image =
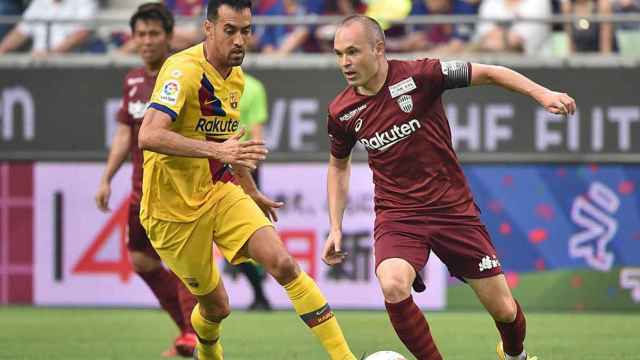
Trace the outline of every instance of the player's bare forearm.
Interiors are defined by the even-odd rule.
[[[101,181],[109,183],[126,159],[129,152],[131,141],[131,134],[129,126],[119,123],[115,134],[112,143],[104,173],[102,177]]]
[[[474,63],[472,66],[472,74],[471,85],[479,85],[494,84],[502,87],[531,97],[549,111],[553,113],[566,115],[573,114],[576,109],[576,105],[575,100],[565,93],[557,92],[550,90],[519,73],[506,67],[500,66],[478,64]]]
[[[327,183],[329,214],[331,230],[341,231],[343,215],[347,204],[351,166],[350,157],[339,159],[331,155],[330,157],[327,176]]]
[[[146,111],[139,133],[139,148],[168,155],[191,157],[216,158],[216,154],[213,149],[217,144],[203,140],[191,139],[181,135],[171,130],[171,118],[162,112],[151,108]]]
[[[530,96],[535,98],[535,94],[540,92],[549,91],[548,89],[517,72],[503,66],[488,65],[473,63],[471,72],[472,74],[471,85],[497,85],[513,91],[518,92],[524,95]]]
[[[232,171],[245,193],[251,196],[255,195],[258,191],[257,186],[254,181],[249,169],[245,167],[239,166],[235,166],[237,167],[232,167]]]

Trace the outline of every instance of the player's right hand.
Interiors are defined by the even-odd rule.
[[[267,150],[264,141],[255,140],[245,141],[240,140],[245,133],[245,129],[243,127],[239,132],[220,144],[218,149],[216,158],[223,163],[240,166],[243,166],[253,170],[255,169],[258,162],[266,159]]]
[[[338,230],[332,230],[329,235],[324,245],[322,255],[322,259],[325,264],[332,266],[341,263],[349,254],[341,250],[342,231]]]
[[[111,192],[111,188],[109,182],[101,182],[101,183],[95,196],[96,205],[98,209],[104,212],[108,212],[112,210],[109,207],[109,200]]]

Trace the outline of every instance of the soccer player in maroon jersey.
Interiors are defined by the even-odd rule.
[[[143,155],[138,146],[138,134],[145,110],[153,90],[157,74],[166,58],[170,55],[170,43],[173,32],[174,20],[172,14],[160,3],[148,3],[140,6],[130,20],[130,25],[134,39],[137,43],[144,66],[130,71],[125,77],[122,106],[118,113],[118,126],[115,134],[105,170],[95,197],[98,208],[103,211],[109,211],[109,199],[111,191],[111,180],[130,153],[133,161],[132,192],[129,213],[129,231],[128,249],[134,270],[145,282],[155,295],[163,309],[168,313],[179,328],[181,332],[170,349],[162,355],[173,356],[177,354],[184,356],[191,356],[197,342],[190,320],[191,313],[196,301],[192,295],[175,275],[163,267],[159,257],[153,248],[139,220],[140,202],[142,186],[142,167]]]
[[[376,270],[390,320],[398,336],[416,358],[422,360],[443,359],[432,338],[426,318],[411,297],[411,287],[421,292],[425,287],[417,274],[424,266],[431,250],[446,264],[451,274],[467,282],[495,321],[502,340],[497,349],[500,359],[531,359],[524,350],[525,318],[522,310],[511,294],[489,235],[484,226],[452,145],[451,132],[440,95],[446,90],[460,87],[493,84],[530,96],[550,112],[565,115],[575,113],[575,101],[566,94],[552,91],[505,67],[432,59],[397,61],[386,59],[384,35],[377,23],[369,17],[355,15],[344,19],[335,35],[334,48],[340,68],[349,86],[336,97],[329,106],[328,127],[331,149],[328,171],[328,195],[331,229],[323,251],[323,259],[329,266],[341,262],[347,254],[341,249],[341,225],[347,198],[350,169],[350,152],[358,140],[366,149],[375,187],[375,204],[374,249]]]

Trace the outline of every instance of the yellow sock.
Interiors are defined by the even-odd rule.
[[[221,330],[221,325],[219,322],[215,322],[205,319],[201,314],[199,308],[199,304],[196,304],[191,313],[191,322],[198,338],[197,350],[199,360],[223,360],[223,350],[219,339]]]
[[[284,286],[285,289],[297,313],[320,341],[322,345],[328,353],[331,360],[356,360],[355,356],[351,352],[340,327],[334,315],[325,298],[316,284],[306,273],[302,272],[297,278]]]

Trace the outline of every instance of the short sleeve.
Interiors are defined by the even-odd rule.
[[[471,81],[471,64],[465,61],[453,60],[444,62],[437,59],[426,59],[417,61],[423,63],[417,68],[424,82],[422,87],[426,86],[433,97],[440,96],[445,90],[469,86]]]
[[[444,76],[442,70],[440,61],[437,59],[421,59],[413,62],[415,67],[414,71],[416,79],[420,82],[421,88],[426,89],[431,96],[432,97],[438,97],[445,91],[444,82]]]
[[[327,124],[330,146],[330,150],[332,155],[336,158],[342,159],[347,157],[350,155],[351,151],[355,144],[355,138],[347,133],[338,123],[338,122],[329,115],[327,118]]]
[[[195,64],[189,62],[179,63],[170,59],[166,61],[158,75],[152,95],[149,107],[163,112],[170,116],[173,121],[175,121],[185,104],[186,97],[196,96],[199,70]]]

